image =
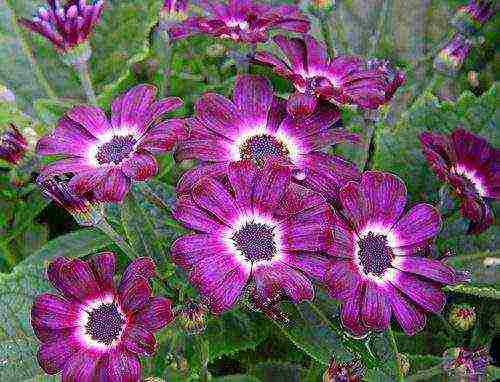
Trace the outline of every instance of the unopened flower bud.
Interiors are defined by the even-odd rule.
[[[190,300],[181,308],[179,317],[182,325],[184,329],[187,333],[192,335],[201,333],[205,330],[206,324],[207,309],[200,303],[193,300]]]
[[[210,45],[207,49],[207,55],[210,57],[215,57],[213,58],[219,57],[224,57],[227,51],[226,47],[222,44],[215,43],[217,44],[215,44]]]
[[[0,132],[0,158],[12,164],[17,164],[22,158],[26,152],[28,147],[28,143],[26,139],[23,135],[17,128],[14,124],[9,124],[9,127],[4,131]]]
[[[410,363],[409,359],[407,355],[403,353],[398,353],[397,356],[397,361],[399,365],[398,365],[403,376],[404,376],[408,375],[410,368]]]
[[[445,47],[438,54],[434,61],[434,68],[435,70],[444,74],[453,76],[457,74],[462,66],[468,55],[473,44],[465,37],[457,32]]]
[[[160,11],[160,22],[162,29],[167,30],[173,25],[179,22],[183,21],[188,18],[187,14],[188,0],[165,0],[162,8]]]
[[[360,382],[362,379],[365,371],[363,366],[360,360],[354,359],[349,362],[337,362],[333,357],[328,368],[325,372],[323,376],[323,382]]]
[[[476,0],[472,0],[466,5],[459,8],[455,14],[451,22],[454,27],[460,32],[467,35],[472,35],[478,32],[483,26],[496,12],[495,6],[492,1]]]
[[[464,331],[471,329],[474,325],[476,320],[476,316],[475,309],[467,304],[461,304],[454,307],[451,311],[449,317],[449,321],[452,326],[457,329]]]
[[[308,0],[307,8],[310,13],[318,18],[327,18],[331,13],[334,9],[335,5],[335,0]]]

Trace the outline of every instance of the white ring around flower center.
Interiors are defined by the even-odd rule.
[[[475,187],[478,194],[482,197],[488,196],[486,190],[481,179],[474,170],[470,170],[461,165],[456,165],[450,170],[456,174],[462,176],[471,182]]]
[[[234,20],[234,19],[226,22],[226,25],[229,27],[238,27],[242,30],[248,30],[249,28],[249,24],[247,21],[241,20]]]
[[[111,130],[103,134],[96,136],[97,140],[95,144],[91,145],[87,153],[87,159],[90,164],[95,167],[99,167],[104,166],[98,162],[97,157],[100,148],[105,144],[111,142],[113,138],[118,137],[133,136],[136,141],[136,143],[131,151],[135,151],[139,142],[139,137],[137,131],[132,127],[124,127],[119,130]]]

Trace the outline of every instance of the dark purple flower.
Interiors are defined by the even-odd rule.
[[[330,224],[332,211],[322,196],[291,182],[291,169],[271,161],[261,170],[248,161],[240,161],[228,165],[228,182],[222,183],[213,178],[205,177],[196,183],[190,195],[180,195],[173,210],[174,217],[195,232],[178,238],[171,248],[172,260],[188,273],[189,281],[198,288],[203,300],[213,313],[221,313],[229,309],[238,301],[247,283],[255,284],[255,292],[262,301],[275,301],[285,297],[296,303],[313,298],[314,292],[310,278],[322,281],[327,261],[321,253],[332,241]]]
[[[292,81],[297,91],[296,97],[300,97],[300,103],[305,109],[310,111],[314,110],[318,98],[329,101],[335,104],[355,104],[367,109],[375,109],[389,101],[395,92],[405,82],[405,77],[402,72],[392,70],[386,61],[374,60],[368,61],[356,56],[338,56],[330,59],[324,45],[307,34],[302,38],[290,38],[280,35],[273,39],[288,59],[287,63],[270,52],[262,51],[256,53],[255,58],[258,62],[272,66],[276,73]],[[289,104],[292,114],[295,107]]]
[[[423,257],[419,252],[431,244],[441,227],[441,218],[439,212],[432,206],[424,203],[415,205],[409,211],[404,212],[407,199],[406,187],[403,181],[395,175],[377,171],[368,171],[363,174],[360,183],[351,182],[341,189],[339,196],[343,217],[336,216],[333,232],[334,242],[327,252],[336,259],[331,262],[325,277],[325,282],[332,297],[342,301],[341,319],[345,327],[355,335],[363,335],[370,330],[381,331],[386,329],[389,325],[392,313],[399,322],[406,334],[412,335],[425,327],[426,311],[438,313],[444,306],[446,298],[441,289],[441,284],[455,284],[458,280],[455,271],[441,261]]]
[[[458,33],[456,33],[444,48],[439,52],[434,61],[434,69],[445,74],[455,75],[459,71],[471,50],[472,44],[466,37]]]
[[[154,333],[172,321],[173,317],[170,300],[163,297],[154,297],[148,282],[155,272],[155,264],[151,258],[138,258],[131,262],[117,286],[113,280],[116,262],[114,253],[107,252],[94,256],[88,261],[59,257],[48,266],[47,274],[50,282],[58,290],[59,294],[44,293],[36,297],[31,313],[31,323],[36,335],[42,343],[38,352],[38,362],[47,374],[56,374],[62,371],[62,381],[77,381],[81,382],[102,381],[139,381],[141,377],[140,356],[151,356],[155,353],[156,343]]]
[[[22,134],[17,128],[14,124],[9,124],[9,128],[4,131],[0,133],[0,159],[4,160],[12,164],[17,164],[21,160],[25,153],[28,147],[28,142]]]
[[[87,4],[86,0],[68,0],[62,7],[59,0],[47,0],[48,6],[47,8],[42,7],[38,9],[37,15],[31,20],[24,18],[19,19],[19,23],[31,30],[41,35],[50,41],[58,51],[66,52],[88,40],[90,34],[95,26],[99,21],[104,5],[104,0],[93,1],[91,4]]]
[[[103,214],[99,202],[95,202],[88,196],[80,196],[74,194],[66,183],[52,178],[47,179],[40,179],[37,183],[43,195],[57,203],[71,214],[80,225],[85,226],[93,226],[99,223],[103,218]]]
[[[473,382],[478,382],[482,381],[487,372],[487,368],[492,358],[489,356],[487,348],[480,348],[473,350],[462,348],[453,348],[446,351],[443,355],[444,361],[442,365],[444,371],[450,375],[465,378],[464,381]]]
[[[462,214],[471,221],[469,228],[469,233],[477,234],[487,229],[493,222],[493,213],[488,203],[490,199],[500,199],[500,150],[494,147],[485,139],[464,129],[457,129],[450,135],[426,132],[419,135],[423,152],[429,164],[440,180],[449,184],[460,201]]]
[[[51,134],[40,139],[37,145],[37,152],[42,155],[64,155],[64,159],[56,161],[42,170],[41,179],[52,177],[60,174],[73,173],[74,177],[68,182],[71,189],[76,195],[83,195],[92,191],[97,200],[120,202],[129,190],[132,181],[143,181],[155,175],[159,169],[154,154],[171,150],[184,129],[184,122],[179,119],[171,119],[159,123],[158,121],[164,114],[180,107],[183,103],[179,98],[170,97],[155,101],[156,87],[149,85],[138,85],[116,99],[113,103],[110,122],[102,110],[96,107],[85,105],[75,106],[60,119],[56,128]]]
[[[477,33],[488,20],[496,13],[497,9],[492,1],[476,0],[471,0],[467,5],[459,7],[455,15],[452,20],[452,25],[460,32],[466,34],[473,34]]]
[[[182,38],[194,33],[204,33],[221,38],[226,38],[241,42],[255,43],[268,41],[269,30],[281,29],[295,32],[304,33],[309,30],[309,21],[300,11],[297,6],[288,4],[272,6],[263,2],[252,0],[229,0],[229,2],[201,0],[201,4],[208,15],[200,17],[190,17],[183,23],[171,29],[170,34],[172,39]]]
[[[312,114],[305,118],[295,119],[288,115],[285,108],[285,101],[275,96],[270,85],[263,77],[246,75],[237,78],[232,101],[218,94],[209,93],[202,96],[196,104],[196,117],[187,121],[191,137],[180,142],[176,154],[176,160],[195,159],[202,161],[201,165],[187,172],[179,183],[179,192],[186,192],[196,180],[207,175],[225,175],[230,163],[241,160],[249,160],[261,168],[268,159],[279,159],[293,167],[296,180],[313,189],[324,192],[330,198],[334,199],[340,187],[350,180],[358,180],[360,175],[355,165],[338,156],[330,155],[322,151],[331,145],[342,141],[359,142],[359,136],[340,128],[332,128],[333,124],[339,120],[339,111],[330,105],[322,105]]]

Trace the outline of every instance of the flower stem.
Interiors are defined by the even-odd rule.
[[[402,373],[399,360],[398,357],[399,352],[398,351],[397,345],[394,334],[391,328],[391,326],[389,326],[387,330],[387,334],[389,339],[390,345],[393,351],[395,365],[396,373],[396,377],[398,382],[404,382],[403,374]]]
[[[82,61],[73,65],[78,74],[80,79],[81,84],[84,90],[88,100],[93,106],[97,106],[97,100],[96,95],[94,91],[90,77],[88,66],[88,61]]]
[[[165,97],[169,95],[170,89],[170,83],[172,71],[173,53],[173,47],[172,42],[169,36],[168,31],[164,30],[160,30],[160,37],[164,44],[163,48],[164,50],[162,53],[164,63],[163,66],[163,77],[162,93]]]
[[[369,145],[368,147],[367,156],[363,170],[366,171],[371,170],[373,167],[374,158],[376,150],[377,128],[377,124],[372,118],[368,117],[367,112],[365,112],[363,116],[364,121],[366,130],[369,131]]]
[[[105,218],[104,218],[95,226],[99,229],[104,232],[107,236],[111,238],[114,243],[132,260],[140,256],[137,253],[123,238],[119,233],[115,231],[113,227],[107,222]]]
[[[16,264],[17,264],[17,260],[16,256],[12,253],[8,247],[8,243],[4,241],[0,241],[0,252],[5,260],[10,269],[13,269]]]
[[[332,59],[336,54],[335,50],[333,46],[333,41],[331,29],[327,18],[323,17],[321,17],[320,19],[319,17],[321,31],[323,38],[327,48],[328,56]]]
[[[207,382],[210,380],[208,368],[209,354],[209,346],[208,342],[204,336],[198,336],[199,340],[199,344],[201,363],[200,378],[200,382]]]

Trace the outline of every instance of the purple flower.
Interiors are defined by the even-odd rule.
[[[56,128],[51,134],[44,137],[37,143],[37,152],[42,155],[64,155],[64,159],[54,162],[42,170],[41,179],[47,178],[66,173],[73,173],[74,177],[68,182],[71,189],[76,195],[83,195],[92,191],[97,200],[120,202],[129,190],[132,181],[143,181],[155,175],[159,169],[154,154],[171,150],[184,129],[184,122],[179,119],[172,119],[158,123],[159,118],[168,112],[180,107],[183,103],[179,98],[169,97],[155,102],[156,88],[150,85],[138,85],[116,99],[112,105],[111,122],[100,108],[86,105],[75,106],[60,119]]]
[[[70,213],[81,226],[93,226],[99,223],[103,218],[103,214],[100,207],[100,203],[94,201],[88,196],[79,196],[74,194],[70,189],[66,183],[52,178],[39,180],[38,185],[43,195],[49,199],[53,200]]]
[[[228,2],[203,0],[199,1],[209,16],[195,17],[190,17],[183,23],[171,29],[170,34],[172,39],[182,38],[194,33],[205,33],[215,37],[226,38],[241,42],[255,43],[268,41],[269,30],[281,29],[295,32],[304,33],[309,30],[309,22],[296,5],[280,5],[272,6],[259,1],[249,0],[229,0]]]
[[[271,53],[264,51],[257,52],[255,58],[258,62],[272,66],[276,73],[292,81],[297,91],[298,104],[302,105],[303,111],[313,111],[318,98],[326,100],[338,105],[343,104],[355,104],[367,109],[375,109],[389,101],[395,92],[405,82],[405,77],[402,72],[392,70],[386,61],[373,60],[368,61],[356,56],[340,56],[330,59],[324,45],[307,34],[302,38],[288,38],[280,34],[273,39],[288,59],[287,63]],[[296,107],[292,107],[291,113]]]
[[[486,374],[488,366],[491,360],[487,348],[480,348],[473,350],[462,348],[453,348],[447,350],[443,355],[444,361],[442,365],[445,372],[452,375],[464,378],[469,382],[480,382]]]
[[[459,7],[455,15],[452,20],[452,25],[460,32],[466,34],[473,34],[477,33],[488,20],[494,15],[495,15],[497,10],[492,1],[476,0],[472,0],[467,5]]]
[[[434,61],[434,69],[445,74],[455,75],[459,71],[471,50],[472,44],[468,39],[459,33],[456,33],[444,48],[439,52]]]
[[[423,152],[429,164],[440,180],[449,184],[460,201],[462,215],[471,221],[468,232],[475,234],[481,233],[493,223],[493,213],[488,203],[490,199],[500,199],[500,179],[499,175],[500,163],[500,150],[494,147],[482,137],[463,129],[457,129],[450,135],[426,132],[419,135]]]
[[[61,6],[59,0],[47,0],[48,8],[40,7],[37,14],[31,21],[25,18],[19,19],[19,23],[31,30],[41,35],[51,42],[58,51],[62,52],[66,52],[78,45],[87,41],[92,30],[99,21],[104,5],[104,1],[100,0],[87,4],[86,0],[68,0],[64,6]]]
[[[44,293],[36,297],[31,313],[31,323],[36,335],[42,343],[38,352],[38,362],[47,374],[55,374],[62,372],[62,381],[139,381],[141,377],[141,366],[138,356],[150,356],[155,353],[156,341],[153,333],[171,322],[173,318],[170,299],[162,297],[154,297],[148,282],[155,272],[155,264],[151,258],[137,258],[126,269],[119,285],[115,285],[113,278],[115,271],[115,254],[107,252],[95,256],[86,262],[79,259],[58,258],[49,265],[47,273],[50,282],[58,290],[59,294]]]
[[[341,318],[343,325],[355,335],[363,335],[370,330],[381,331],[386,329],[389,325],[392,313],[399,322],[406,334],[413,335],[425,326],[427,311],[439,313],[445,305],[445,295],[441,290],[441,284],[455,284],[459,280],[454,270],[440,261],[423,257],[419,252],[431,244],[441,227],[441,218],[439,212],[432,206],[424,203],[415,205],[408,212],[404,213],[407,197],[406,186],[400,178],[392,174],[376,171],[368,171],[363,174],[360,183],[352,182],[342,188],[339,195],[343,217],[336,217],[333,230],[334,242],[327,252],[336,259],[331,262],[325,277],[325,283],[332,297],[342,301]]]
[[[176,154],[176,160],[195,159],[202,161],[201,165],[187,172],[179,182],[178,192],[186,192],[199,178],[209,174],[215,176],[227,174],[228,164],[241,160],[249,160],[261,168],[268,159],[282,160],[293,167],[296,180],[306,186],[323,192],[330,198],[335,199],[339,188],[350,180],[358,180],[360,175],[355,165],[338,156],[330,155],[322,151],[331,145],[342,141],[359,142],[359,136],[350,133],[343,129],[330,127],[339,120],[339,111],[330,105],[322,105],[312,114],[305,118],[295,119],[288,115],[285,108],[285,101],[275,96],[270,85],[263,77],[246,75],[237,78],[232,101],[220,95],[211,93],[203,95],[196,105],[196,116],[186,122],[190,131],[189,138],[180,142]]]
[[[361,382],[364,375],[365,371],[364,367],[360,360],[356,358],[348,362],[339,362],[334,358],[332,358],[328,367],[323,376],[323,382]]]
[[[238,300],[247,284],[255,286],[255,293],[263,300],[275,301],[287,297],[296,303],[312,299],[314,292],[310,277],[320,281],[323,277],[327,259],[321,254],[332,241],[330,224],[332,211],[321,195],[290,182],[290,169],[272,161],[267,162],[262,171],[247,160],[228,165],[228,181],[223,183],[213,178],[205,177],[196,183],[190,195],[180,195],[173,210],[173,216],[187,227],[195,231],[176,240],[171,249],[172,260],[188,273],[189,281],[198,288],[203,300],[213,313],[221,313],[231,308]]]
[[[4,132],[0,133],[0,159],[4,160],[12,164],[17,164],[21,160],[25,153],[28,147],[28,142],[22,134],[17,128],[14,124],[9,124],[9,128],[7,128]]]
[[[185,20],[187,17],[188,0],[165,0],[163,5],[160,11],[160,19],[163,24],[164,30],[168,30],[173,26],[180,22]]]

